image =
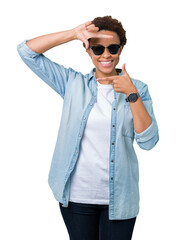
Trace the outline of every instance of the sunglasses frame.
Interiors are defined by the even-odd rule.
[[[105,50],[105,48],[107,48],[110,54],[112,55],[116,55],[118,53],[121,46],[122,45],[116,44],[110,44],[110,45],[106,47],[102,45],[100,44],[95,45],[90,47],[88,47],[92,49],[93,53],[97,56],[99,56],[103,54]],[[102,53],[100,54],[95,54],[94,49],[95,47],[99,47],[99,46],[104,48]],[[111,53],[109,47],[113,46],[114,45],[119,47],[117,53]]]

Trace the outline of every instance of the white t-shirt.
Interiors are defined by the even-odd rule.
[[[97,101],[94,105],[88,117],[80,147],[80,153],[74,170],[71,176],[70,197],[69,201],[81,203],[104,204],[109,204],[109,163],[110,141],[110,131],[111,119],[112,103],[114,100],[114,89],[112,84],[100,84],[97,80]]]

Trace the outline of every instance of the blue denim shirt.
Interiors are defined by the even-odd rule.
[[[26,40],[17,45],[17,50],[24,63],[47,84],[61,96],[64,101],[63,104],[61,120],[54,151],[48,178],[48,182],[56,200],[62,203],[63,207],[68,207],[70,184],[70,176],[74,170],[79,154],[81,141],[89,114],[92,109],[97,98],[97,83],[94,76],[95,68],[85,75],[70,68],[66,68],[63,66],[50,60],[43,54],[36,53],[26,45]],[[153,148],[159,140],[158,127],[153,110],[151,97],[149,93],[147,84],[143,83],[142,81],[131,78],[132,82],[136,87],[145,106],[152,119],[151,125],[141,133],[135,133],[132,114],[129,103],[125,101],[126,96],[125,94],[114,91],[114,100],[112,104],[111,119],[110,147],[109,160],[109,220],[120,219],[128,219],[137,216],[139,209],[140,196],[139,193],[139,177],[138,160],[133,145],[134,138],[139,147],[145,150],[149,150]],[[121,69],[116,69],[121,76],[122,74]]]

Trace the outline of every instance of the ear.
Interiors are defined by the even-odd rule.
[[[120,55],[123,49],[123,46],[121,46],[119,51],[119,55]]]

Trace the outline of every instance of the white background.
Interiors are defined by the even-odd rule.
[[[137,219],[133,235],[133,240],[172,240],[176,239],[175,224],[176,206],[175,185],[176,181],[175,166],[176,157],[175,126],[176,118],[174,114],[176,97],[175,88],[175,59],[176,53],[175,18],[174,1],[149,0],[145,1],[136,0],[130,1],[68,1],[16,0],[3,3],[0,16],[1,26],[1,33],[0,42],[1,52],[0,109],[1,113],[0,124],[0,218],[0,239],[7,240],[15,239],[22,240],[55,239],[69,240],[68,234],[60,212],[58,203],[55,199],[48,185],[48,175],[60,121],[63,101],[61,97],[46,84],[23,63],[16,49],[18,44],[24,40],[46,34],[70,29],[80,24],[94,19],[95,17],[109,15],[121,21],[127,33],[127,44],[124,48],[120,61],[117,67],[121,68],[122,64],[126,62],[126,69],[130,76],[147,83],[153,102],[153,106],[159,129],[160,139],[156,147],[149,151],[142,150],[134,143],[139,162],[140,172],[140,212]],[[50,59],[67,67],[71,67],[86,74],[92,70],[93,64],[82,46],[82,42],[76,40],[48,50],[45,54]]]

